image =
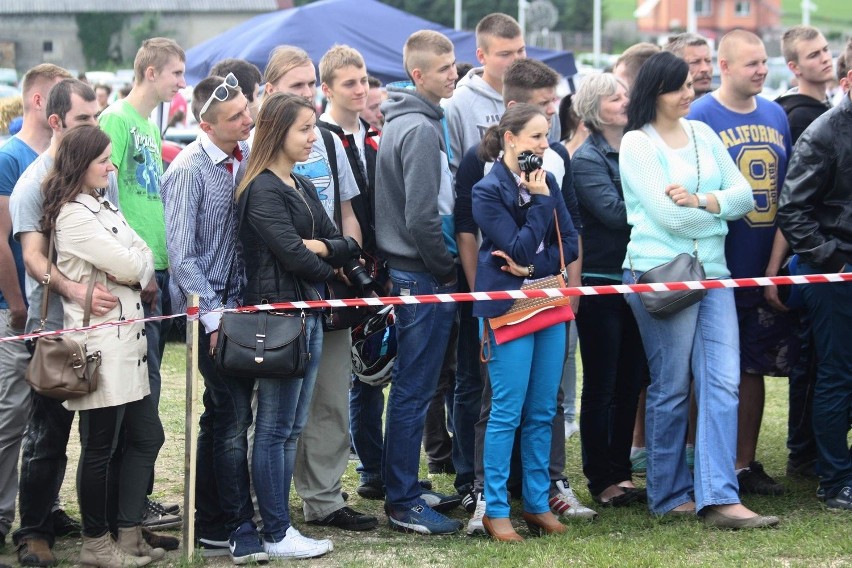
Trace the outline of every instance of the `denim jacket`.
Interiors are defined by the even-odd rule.
[[[592,132],[576,152],[572,160],[572,167],[574,174],[574,184],[584,228],[583,233],[583,273],[620,274],[632,228],[628,225],[619,169],[619,154],[600,133]]]

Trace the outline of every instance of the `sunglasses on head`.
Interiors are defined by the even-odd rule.
[[[233,73],[229,73],[224,79],[222,83],[214,89],[199,113],[199,118],[204,115],[209,108],[214,99],[220,102],[224,102],[228,100],[229,96],[229,92],[228,87],[234,88],[238,88],[239,85],[237,80]]]

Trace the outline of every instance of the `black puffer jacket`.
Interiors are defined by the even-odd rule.
[[[254,179],[240,197],[239,206],[242,220],[239,234],[246,266],[247,282],[244,299],[246,305],[303,299],[308,300],[320,298],[315,285],[330,279],[338,267],[346,260],[346,243],[320,203],[314,186],[307,178],[294,174],[295,188],[284,183],[274,174],[267,169]],[[307,249],[301,239],[326,239],[332,254],[324,259]],[[300,282],[300,295],[295,289]]]
[[[827,272],[838,272],[845,263],[852,262],[852,136],[852,101],[847,95],[837,107],[821,115],[807,128],[798,141],[789,163],[783,188],[779,196],[777,219],[778,225],[794,251],[800,255],[802,261]]]

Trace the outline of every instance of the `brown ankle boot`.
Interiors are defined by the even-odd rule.
[[[161,548],[154,548],[149,545],[142,534],[141,526],[134,526],[136,527],[119,528],[118,533],[118,547],[130,555],[142,557],[146,556],[150,557],[152,561],[159,561],[165,557],[165,550]]]
[[[560,534],[566,532],[566,528],[549,510],[543,513],[535,514],[524,512],[523,517],[531,533],[538,536],[553,534]]]
[[[494,539],[501,542],[519,542],[524,540],[514,529],[509,518],[498,518],[492,519],[485,515],[482,518],[483,525],[487,533]]]
[[[151,563],[151,558],[147,556],[132,556],[120,549],[112,538],[109,532],[100,537],[89,537],[83,536],[83,544],[80,554],[80,564],[85,568],[137,568]]]

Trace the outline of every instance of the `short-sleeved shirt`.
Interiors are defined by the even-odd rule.
[[[725,254],[728,267],[733,278],[764,276],[774,241],[779,194],[785,178],[787,162],[791,152],[791,140],[789,126],[785,112],[779,105],[757,96],[755,110],[748,113],[739,113],[727,109],[714,96],[710,95],[697,100],[691,107],[689,118],[703,122],[716,132],[741,172],[752,188],[755,205],[755,209],[741,219],[728,222],[729,232],[726,238]]]
[[[17,181],[30,164],[38,157],[38,153],[15,135],[0,149],[0,196],[10,197]],[[24,277],[25,271],[21,246],[10,233],[8,243],[13,256],[22,293],[26,287]],[[0,291],[0,309],[8,309],[8,303]]]
[[[332,221],[335,219],[335,205],[334,190],[339,191],[340,203],[348,201],[360,194],[357,183],[352,173],[344,147],[337,136],[333,136],[338,177],[338,186],[334,185],[328,151],[319,130],[319,127],[315,127],[316,138],[309,156],[307,160],[296,164],[293,171],[308,178],[316,188],[321,203]],[[337,228],[342,231],[342,227]]]
[[[130,225],[148,245],[154,256],[155,270],[166,270],[169,265],[166,245],[164,209],[160,189],[160,179],[163,172],[161,154],[161,135],[156,125],[145,117],[141,116],[125,99],[109,106],[99,117],[100,126],[110,137],[112,144],[111,160],[118,170],[118,184],[119,208]]]
[[[26,170],[16,184],[10,200],[10,210],[13,226],[12,236],[18,241],[22,233],[40,231],[43,208],[43,195],[40,187],[53,165],[55,159],[46,152],[37,158]],[[27,332],[32,331],[39,323],[42,305],[44,287],[27,273],[26,280],[26,291],[28,303],[28,316],[26,328]],[[51,330],[61,329],[63,322],[62,298],[57,294],[51,291],[48,309],[46,329]]]

